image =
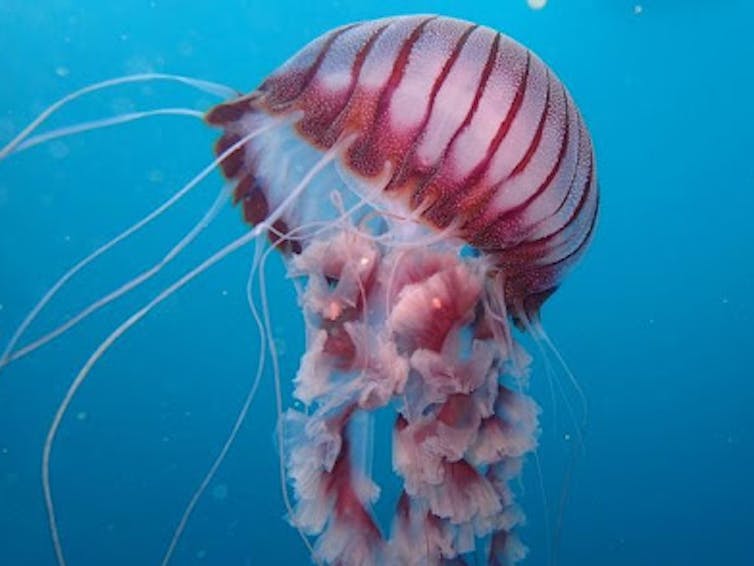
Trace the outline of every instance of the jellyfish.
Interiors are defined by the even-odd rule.
[[[469,556],[483,554],[488,564],[511,565],[524,560],[527,550],[517,533],[525,514],[516,501],[515,485],[526,459],[537,448],[539,407],[527,392],[530,358],[516,337],[515,328],[543,338],[539,309],[589,246],[599,205],[593,148],[585,123],[566,88],[536,55],[512,39],[490,28],[447,17],[421,15],[388,18],[342,26],[312,41],[246,95],[208,82],[164,75],[125,77],[89,88],[98,89],[136,80],[177,80],[225,98],[201,117],[220,131],[215,161],[162,206],[71,268],[41,300],[17,330],[0,361],[0,368],[54,339],[93,312],[143,283],[179,254],[214,216],[226,193],[162,260],[33,343],[19,347],[20,337],[52,295],[91,262],[156,217],[219,165],[230,186],[230,196],[251,230],[188,271],[119,325],[94,351],[72,383],[53,421],[43,453],[43,485],[52,538],[58,562],[65,563],[49,477],[52,445],[63,416],[80,385],[111,345],[169,296],[234,251],[252,242],[268,242],[254,256],[253,272],[264,272],[264,261],[274,249],[281,254],[296,288],[305,323],[306,349],[293,380],[295,405],[284,408],[264,289],[261,308],[251,305],[273,362],[279,409],[278,444],[288,522],[297,529],[317,564],[465,564]],[[382,492],[370,468],[369,423],[378,411],[392,414],[392,466],[402,485],[389,521],[379,521],[372,508]],[[87,88],[53,106],[0,152],[0,158],[59,136],[161,114],[196,114],[179,108],[138,112],[29,137],[44,118]],[[256,388],[257,378],[231,436],[186,509],[162,563],[168,562],[192,509],[229,447]]]

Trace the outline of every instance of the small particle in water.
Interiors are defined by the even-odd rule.
[[[207,551],[203,549],[201,550],[199,550],[196,554],[197,559],[201,560],[205,558],[207,555]]]
[[[134,101],[127,97],[119,97],[115,98],[111,104],[112,111],[116,114],[123,114],[135,111],[136,107]]]
[[[527,0],[528,5],[530,8],[535,10],[539,10],[545,7],[547,3],[547,0]]]
[[[274,345],[278,356],[282,357],[286,355],[287,350],[286,341],[281,337],[277,336],[273,338]]]
[[[181,43],[178,48],[180,54],[187,57],[194,54],[194,48],[191,43],[186,41]]]
[[[56,75],[62,78],[66,77],[70,74],[70,70],[68,67],[64,66],[58,66],[55,70]]]
[[[68,243],[69,242],[71,242],[71,238],[72,239],[70,235],[65,235],[64,237],[64,241]]]
[[[2,452],[2,454],[8,454],[9,452],[8,448],[7,447],[3,447],[1,451],[0,452]]]
[[[86,411],[81,411],[76,414],[76,416],[77,420],[82,421],[86,420],[88,417],[88,415]]]
[[[221,291],[222,296],[228,296],[228,290],[225,290],[225,289]]]
[[[4,307],[1,303],[0,306],[0,311],[2,311]]]
[[[165,443],[169,443],[171,439],[169,436],[163,436],[161,439],[162,442]]]
[[[164,172],[158,169],[151,169],[148,174],[148,180],[153,183],[162,183],[165,177]]]
[[[572,436],[568,433],[565,433],[564,436],[564,440],[569,441],[570,441],[571,437]]]
[[[57,140],[53,141],[49,144],[49,151],[51,155],[54,159],[63,159],[69,155],[70,151],[68,146],[62,141]]]
[[[214,486],[212,490],[212,497],[217,501],[222,501],[226,499],[228,495],[229,490],[227,484],[219,484]]]
[[[729,300],[728,297],[723,297],[721,300],[722,304],[729,304]]]
[[[643,6],[639,4],[638,4],[634,6],[633,11],[634,15],[639,15],[643,13]]]

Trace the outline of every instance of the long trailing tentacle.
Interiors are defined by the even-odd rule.
[[[60,566],[65,566],[65,562],[56,515],[50,479],[50,461],[53,445],[63,419],[75,396],[99,360],[118,340],[156,307],[192,280],[232,253],[266,232],[302,194],[316,175],[337,156],[341,147],[334,146],[312,167],[282,203],[248,233],[223,247],[160,292],[151,300],[132,314],[105,338],[89,357],[68,388],[64,397],[57,409],[47,433],[42,454],[42,480],[45,505],[48,517],[48,524],[57,560]],[[277,375],[276,386],[279,394],[279,369],[275,369]],[[266,309],[266,295],[262,293],[263,308]],[[276,355],[273,344],[270,352]],[[277,362],[273,358],[273,363],[277,368]]]
[[[42,124],[51,116],[66,105],[88,94],[123,84],[154,81],[165,81],[181,83],[211,94],[223,99],[232,98],[241,94],[236,90],[221,84],[185,76],[161,73],[143,73],[118,77],[106,80],[86,86],[63,97],[46,108],[14,138],[0,150],[0,161],[9,155],[21,144]]]
[[[49,526],[57,560],[60,566],[65,566],[65,560],[60,539],[50,481],[50,460],[53,444],[63,418],[76,394],[98,361],[119,339],[157,306],[199,275],[258,236],[261,230],[253,230],[222,248],[162,291],[144,306],[132,314],[111,333],[92,353],[67,390],[63,399],[59,405],[45,439],[42,458],[42,481]]]
[[[250,140],[275,124],[271,123],[252,132],[228,148],[202,170],[190,181],[168,199],[134,224],[78,262],[60,277],[38,302],[27,315],[14,333],[0,357],[0,370],[11,362],[28,354],[51,341],[95,312],[146,281],[155,275],[174,258],[196,237],[203,227],[202,222],[178,242],[160,261],[112,292],[94,302],[63,324],[19,350],[14,350],[22,336],[44,308],[67,282],[93,261],[160,216],[179,201],[220,165],[231,154]]]
[[[267,260],[275,248],[271,247],[261,254],[263,240],[258,239],[246,290],[247,302],[259,334],[259,347],[260,355],[255,376],[246,398],[220,451],[191,497],[184,510],[161,562],[161,566],[166,566],[171,561],[178,543],[199,500],[214,477],[225,458],[247,416],[263,375],[267,351],[271,352],[273,368],[279,368],[276,349],[268,319],[259,312],[253,297],[254,282],[259,278],[260,288],[266,288],[265,273]],[[309,224],[297,227],[285,233],[277,231],[272,227],[268,230],[276,235],[279,242],[295,240],[299,238],[298,233],[304,233],[308,239],[329,228],[329,223],[314,222]],[[286,490],[283,496],[287,511],[292,514],[292,509]],[[344,213],[338,222],[348,217],[359,205]],[[312,554],[311,544],[304,534],[299,533]],[[274,377],[279,380],[279,369]],[[266,296],[263,311],[267,309]],[[317,228],[312,232],[307,231],[312,228]]]
[[[543,341],[555,356],[577,395],[582,408],[582,418],[580,421],[580,428],[584,429],[588,425],[589,411],[587,397],[583,389],[558,349],[548,335],[538,318],[536,318],[530,322],[533,336],[538,340]]]
[[[188,502],[174,531],[167,549],[161,561],[161,566],[166,566],[171,560],[178,543],[199,500],[208,487],[225,458],[246,418],[259,386],[264,372],[267,344],[267,337],[260,314],[255,304],[253,296],[253,288],[257,270],[260,262],[262,248],[264,240],[260,238],[256,240],[255,252],[246,287],[247,302],[259,335],[259,342],[258,349],[260,353],[258,360],[256,371],[242,406],[222,447],[218,454]]]
[[[15,146],[10,155],[27,150],[44,143],[76,134],[101,129],[156,116],[184,116],[196,118],[203,120],[205,114],[201,111],[185,108],[160,108],[156,109],[132,112],[106,118],[80,123],[70,126],[63,127],[30,137]]]
[[[259,273],[259,289],[262,308],[263,320],[273,373],[276,413],[277,417],[276,438],[278,445],[278,454],[279,478],[281,493],[287,513],[293,518],[293,508],[288,491],[285,469],[285,455],[284,451],[285,433],[285,425],[283,415],[282,392],[279,360],[272,330],[267,293],[267,287],[265,277],[265,265],[269,253],[262,258],[262,263]],[[306,535],[299,526],[294,525],[300,537],[309,551],[310,556],[314,559],[314,548]]]
[[[589,419],[587,398],[582,388],[560,353],[544,329],[538,317],[532,318],[524,314],[521,319],[525,329],[534,338],[538,348],[544,359],[549,371],[554,373],[548,353],[542,345],[544,343],[555,356],[567,376],[579,399],[582,407],[582,418],[578,419],[560,380],[553,379],[564,402],[575,431],[575,442],[571,443],[567,462],[561,485],[558,501],[556,521],[550,534],[549,544],[548,563],[554,566],[557,560],[557,552],[560,540],[563,518],[568,499],[573,471],[579,453],[586,449],[584,438]]]

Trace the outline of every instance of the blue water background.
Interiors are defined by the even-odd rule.
[[[524,0],[461,2],[182,1],[0,0],[0,143],[6,141],[51,101],[85,84],[126,73],[155,70],[213,79],[247,91],[308,40],[333,27],[356,20],[401,13],[438,12],[477,21],[509,33],[541,55],[567,84],[590,126],[596,144],[602,193],[598,231],[590,252],[544,309],[544,323],[584,389],[590,405],[584,452],[575,462],[557,555],[560,566],[752,564],[754,449],[754,373],[750,359],[754,345],[754,161],[752,157],[754,42],[750,38],[754,7],[743,1],[643,1],[599,0],[551,0],[543,10],[531,10]],[[251,257],[249,249],[228,259],[165,303],[104,357],[65,417],[53,454],[52,475],[64,548],[70,565],[157,564],[185,503],[222,444],[249,385],[259,354],[258,337],[245,303],[244,288]],[[0,343],[4,343],[30,307],[68,266],[154,207],[208,162],[216,133],[190,118],[160,118],[49,144],[0,162]],[[202,238],[156,281],[83,324],[58,341],[0,373],[0,565],[53,565],[40,482],[41,446],[56,407],[77,369],[111,328],[177,275],[246,229],[228,206]],[[268,374],[235,445],[196,511],[176,554],[175,564],[306,564],[308,555],[294,531],[286,525],[278,481],[273,387]],[[35,337],[156,259],[203,213],[222,184],[217,174],[167,216],[96,265],[61,294],[30,332]],[[532,550],[527,565],[546,565],[548,537],[544,524],[558,524],[560,486],[574,432],[564,400],[552,405],[539,352],[527,341],[536,359],[531,391],[544,408],[541,471],[529,460],[522,501],[531,521],[521,534]],[[165,106],[208,107],[214,99],[184,87],[156,84],[116,88],[67,107],[50,125],[59,126],[132,109]],[[301,318],[279,257],[272,260],[267,273],[274,335],[280,350],[284,384],[290,384],[304,346]],[[390,485],[388,431],[377,431],[377,479]],[[570,402],[578,412],[578,398],[564,380]]]

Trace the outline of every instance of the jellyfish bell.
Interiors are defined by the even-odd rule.
[[[169,285],[115,329],[77,374],[53,421],[43,455],[45,498],[58,562],[64,562],[49,480],[50,451],[60,422],[78,388],[107,349],[165,299],[233,251],[265,236],[281,252],[297,288],[306,327],[306,350],[294,381],[294,396],[305,408],[283,411],[274,342],[268,340],[277,386],[280,456],[292,497],[283,486],[290,522],[300,531],[316,562],[331,564],[421,564],[462,563],[469,552],[485,553],[489,564],[514,564],[527,553],[515,530],[524,521],[511,484],[537,443],[539,408],[526,392],[529,358],[512,333],[511,324],[538,333],[538,309],[589,245],[595,221],[598,197],[593,152],[589,134],[571,96],[546,65],[526,48],[489,28],[438,16],[403,16],[353,24],[331,31],[302,49],[250,94],[233,96],[206,112],[205,121],[223,131],[216,145],[217,159],[177,194],[176,200],[219,165],[232,186],[232,199],[252,229]],[[24,320],[0,361],[0,367],[52,340],[77,322],[155,275],[193,240],[214,215],[215,206],[160,261],[29,346],[17,348],[18,339],[52,295],[83,268],[172,205],[172,199],[68,271]],[[377,519],[372,508],[381,493],[363,453],[359,423],[385,407],[394,409],[392,464],[403,484],[388,526]],[[162,563],[168,562],[192,509],[225,455],[247,411],[262,372],[262,365],[227,442],[185,511]],[[0,152],[0,158],[51,138],[26,131]],[[64,135],[154,114],[136,113],[52,134]],[[264,288],[261,313],[251,304],[263,336],[270,337]],[[254,271],[263,273],[268,251],[255,255]],[[205,90],[228,93],[215,85],[185,80]]]

